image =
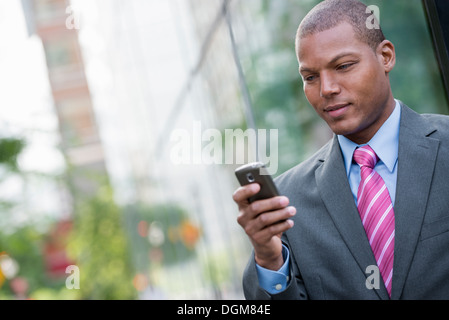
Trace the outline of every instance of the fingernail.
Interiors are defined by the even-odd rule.
[[[280,205],[283,206],[287,206],[289,202],[288,198],[284,197],[283,196],[280,200]]]

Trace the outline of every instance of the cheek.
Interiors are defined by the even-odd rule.
[[[306,98],[311,105],[316,111],[316,106],[318,101],[320,97],[319,91],[317,91],[317,89],[310,85],[304,85],[303,89],[305,94]]]
[[[362,69],[351,77],[349,86],[345,89],[347,89],[358,97],[356,99],[367,100],[375,99],[384,88],[385,76],[376,66],[369,66],[363,69]]]

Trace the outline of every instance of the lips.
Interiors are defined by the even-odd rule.
[[[342,116],[346,111],[350,104],[351,103],[346,103],[342,104],[332,105],[325,108],[324,111],[328,113],[331,117],[336,118]]]

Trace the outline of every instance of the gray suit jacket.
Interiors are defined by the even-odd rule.
[[[294,227],[283,234],[283,241],[289,247],[291,260],[291,277],[287,289],[279,294],[271,295],[259,287],[254,257],[250,259],[242,280],[246,299],[389,299],[381,278],[379,289],[368,289],[365,283],[371,273],[365,273],[367,267],[376,263],[354,201],[346,174],[338,139],[334,137],[311,158],[281,175],[275,180],[281,194],[288,196],[291,205],[297,208]],[[449,117],[438,115],[419,115],[401,103],[402,107],[399,142],[397,187],[395,205],[395,245],[391,299],[449,299]]]

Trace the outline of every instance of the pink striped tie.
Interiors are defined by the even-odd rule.
[[[354,150],[354,159],[359,165],[361,169],[361,181],[357,193],[358,208],[367,236],[389,295],[391,297],[392,278],[393,270],[394,242],[394,236],[395,232],[394,227],[394,210],[388,190],[381,176],[373,169],[379,159],[374,151],[368,145]]]

